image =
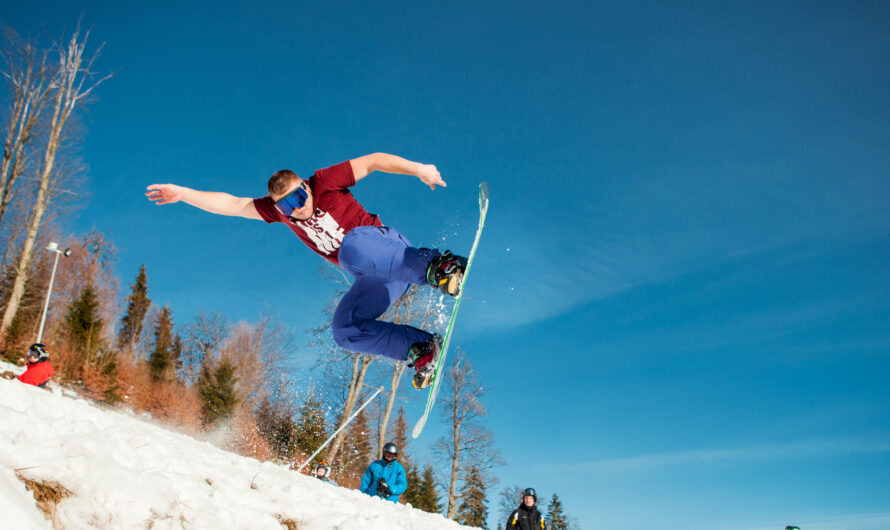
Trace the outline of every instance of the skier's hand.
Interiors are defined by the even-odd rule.
[[[431,164],[421,164],[420,168],[417,173],[417,177],[432,189],[434,190],[436,185],[446,187],[446,183],[442,179],[435,165]]]
[[[386,483],[384,479],[378,479],[378,485],[377,490],[379,495],[385,498],[392,495],[391,491],[389,487]]]
[[[147,191],[145,194],[149,200],[154,202],[158,205],[170,204],[178,202],[182,199],[181,187],[173,184],[153,184],[147,187]]]

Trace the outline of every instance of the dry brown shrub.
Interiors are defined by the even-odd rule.
[[[283,527],[287,528],[287,530],[299,530],[299,523],[293,519],[285,518],[285,516],[278,514],[276,517]]]
[[[65,342],[60,341],[55,344],[47,344],[50,355],[50,361],[55,367],[57,376],[64,382],[80,382],[83,372],[83,365],[82,356],[75,351]]]
[[[274,452],[269,442],[263,437],[258,428],[254,417],[246,407],[238,407],[231,422],[231,428],[225,448],[244,456],[255,458],[262,461],[274,459]]]
[[[200,398],[194,390],[179,382],[154,382],[142,363],[121,363],[118,374],[122,397],[137,413],[148,412],[155,419],[172,424],[189,433],[196,434],[201,431],[201,407]]]
[[[119,383],[116,374],[109,374],[103,373],[103,367],[95,365],[86,365],[83,369],[81,378],[82,384],[81,392],[88,397],[95,400],[104,400],[112,389]]]
[[[23,481],[27,489],[32,492],[37,503],[37,507],[43,512],[45,517],[50,521],[54,521],[57,505],[65,498],[73,494],[72,492],[57,482],[31,480],[23,476],[20,472],[16,471],[16,475],[19,480]]]

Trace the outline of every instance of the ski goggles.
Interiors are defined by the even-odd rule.
[[[302,208],[305,204],[308,198],[307,186],[305,181],[301,181],[300,186],[290,193],[275,202],[276,208],[285,216],[290,217],[293,211]]]

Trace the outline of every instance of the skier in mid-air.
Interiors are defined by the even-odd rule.
[[[446,185],[434,165],[417,163],[391,154],[374,153],[318,170],[309,179],[302,179],[290,170],[278,170],[268,180],[268,195],[256,199],[237,197],[226,193],[201,191],[173,184],[153,184],[147,187],[146,197],[160,206],[181,201],[211,213],[286,224],[308,247],[329,261],[346,269],[354,278],[354,282],[337,307],[332,322],[333,338],[339,346],[350,351],[384,356],[400,361],[406,361],[417,370],[412,382],[415,388],[424,388],[430,384],[435,368],[433,361],[441,347],[442,337],[413,327],[377,320],[412,284],[428,284],[451,296],[458,296],[467,260],[448,251],[414,247],[398,230],[384,225],[377,215],[369,214],[348,190],[373,171],[416,176],[431,188]]]

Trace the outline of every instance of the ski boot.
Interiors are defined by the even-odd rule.
[[[419,390],[427,387],[432,382],[443,340],[441,336],[437,334],[433,334],[430,340],[426,342],[413,344],[409,349],[407,357],[408,367],[414,367],[416,372],[412,381],[414,388]]]
[[[446,251],[435,258],[431,260],[427,268],[426,277],[427,281],[431,286],[439,288],[442,292],[453,297],[457,297],[460,293],[461,286],[464,272],[467,266],[467,259],[463,257],[453,255],[450,251]]]

